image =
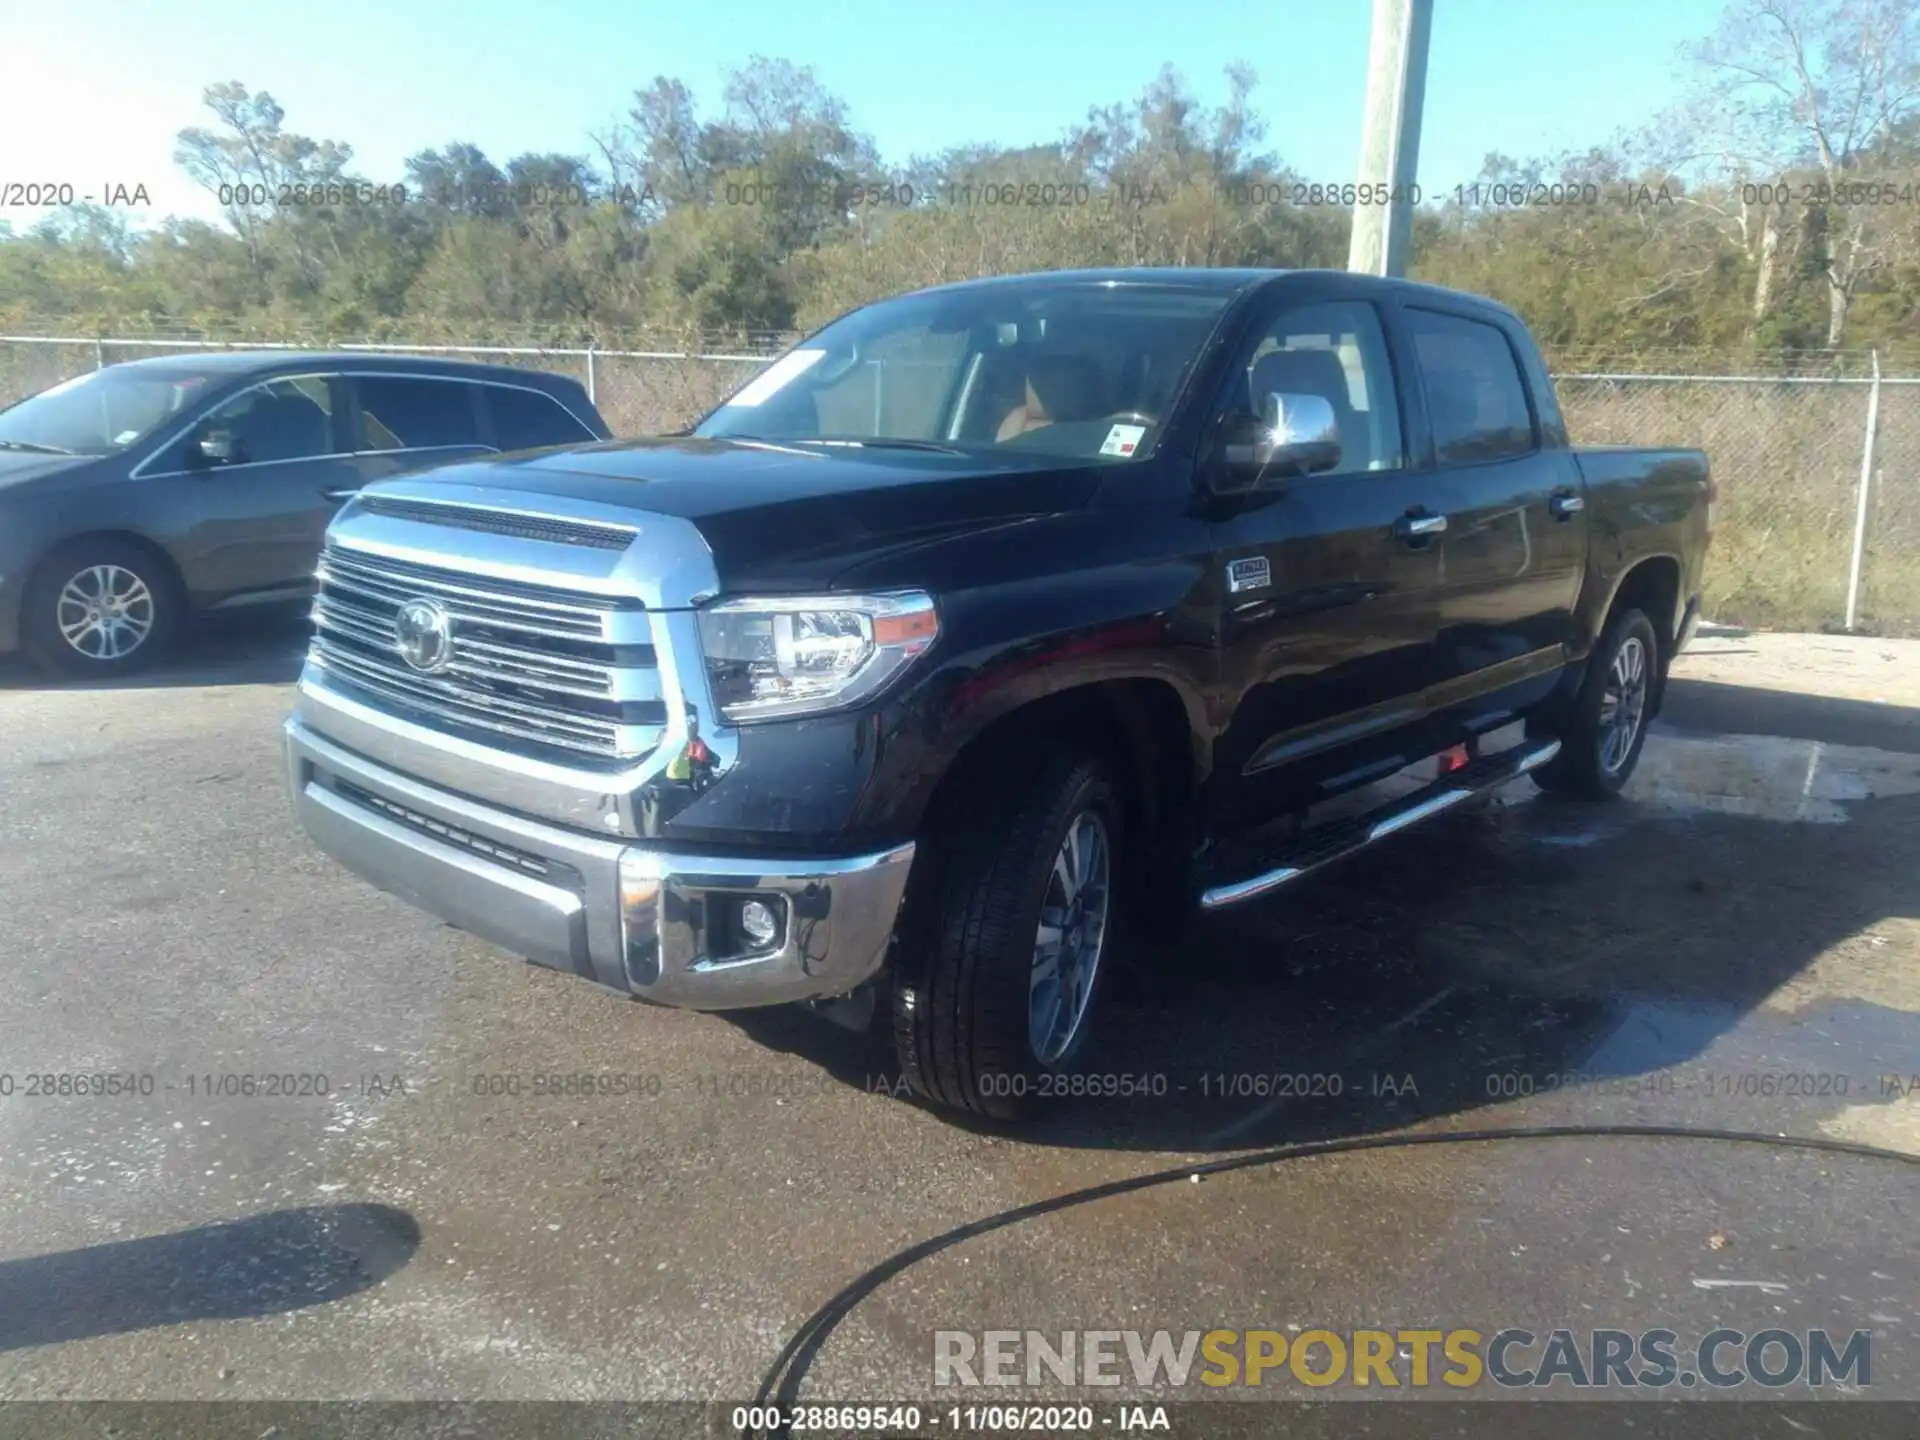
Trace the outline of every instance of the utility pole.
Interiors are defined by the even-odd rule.
[[[1408,254],[1433,0],[1374,0],[1365,110],[1358,178],[1360,185],[1374,187],[1370,202],[1364,190],[1355,203],[1348,264],[1349,271],[1389,276],[1403,276]]]

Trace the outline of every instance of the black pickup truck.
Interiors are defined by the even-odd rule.
[[[846,1022],[889,1024],[905,1079],[930,1101],[1006,1119],[1026,1109],[1043,1075],[1079,1065],[1117,948],[1256,897],[1527,773],[1550,792],[1604,799],[1631,774],[1672,659],[1694,627],[1714,491],[1698,451],[1571,448],[1546,369],[1521,322],[1491,301],[1416,284],[1322,271],[1124,270],[1007,277],[944,287],[869,305],[824,328],[755,377],[688,434],[459,462],[367,487],[333,522],[319,568],[315,637],[285,732],[291,784],[308,833],[359,875],[519,954],[656,1003],[710,1010],[802,1001]]]

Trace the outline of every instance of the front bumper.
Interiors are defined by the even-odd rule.
[[[403,775],[328,740],[295,715],[284,726],[286,758],[297,815],[314,842],[349,870],[449,922],[524,957],[655,1003],[714,1011],[845,995],[875,976],[884,964],[914,854],[912,843],[876,853],[836,858],[693,855],[571,831],[488,806]],[[747,894],[764,901],[782,918],[776,942],[763,950],[741,950],[721,912]]]

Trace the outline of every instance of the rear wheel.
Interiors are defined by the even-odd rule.
[[[133,673],[159,658],[178,623],[178,589],[165,563],[138,545],[108,537],[74,542],[56,551],[38,567],[27,595],[23,620],[25,645],[42,666],[71,676],[112,676]]]
[[[1626,609],[1612,619],[1591,656],[1581,688],[1561,718],[1529,726],[1533,732],[1561,739],[1562,749],[1552,762],[1533,772],[1536,783],[1549,792],[1602,800],[1617,795],[1633,772],[1645,741],[1653,691],[1659,680],[1660,649],[1650,620],[1638,609]]]
[[[1083,754],[1061,753],[1043,760],[1024,783],[943,840],[935,882],[919,897],[925,913],[910,919],[905,931],[921,953],[905,955],[893,989],[892,1029],[902,1074],[916,1094],[939,1104],[1002,1120],[1021,1118],[1052,1090],[1051,1078],[1065,1072],[1086,1042],[1114,947],[1117,886],[1124,874],[1120,806],[1104,766]]]

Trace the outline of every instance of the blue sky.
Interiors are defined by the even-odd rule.
[[[1170,60],[1209,103],[1224,98],[1223,67],[1243,59],[1261,76],[1254,103],[1269,121],[1268,145],[1310,180],[1348,181],[1356,164],[1370,0],[973,0],[950,6],[915,0],[731,0],[725,5],[572,0],[317,0],[297,5],[245,0],[197,0],[191,7],[143,0],[0,0],[0,188],[8,181],[71,182],[83,196],[115,182],[146,185],[155,213],[218,214],[170,161],[174,133],[205,120],[198,97],[205,84],[233,78],[275,94],[292,130],[351,143],[360,172],[397,180],[406,154],[455,139],[474,140],[498,161],[527,150],[591,153],[590,133],[617,119],[632,91],[660,73],[684,79],[708,113],[717,111],[723,74],[755,51],[813,66],[890,161],[970,142],[1023,142],[1060,136],[1094,105],[1132,98]],[[1672,101],[1686,73],[1677,49],[1712,30],[1723,0],[1532,0],[1437,0],[1419,178],[1429,192],[1470,177],[1490,150],[1522,156],[1603,143]],[[43,212],[0,210],[18,231]]]

